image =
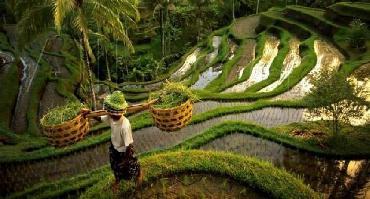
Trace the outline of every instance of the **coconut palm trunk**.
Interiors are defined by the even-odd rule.
[[[160,11],[160,18],[161,34],[161,41],[162,53],[162,57],[166,56],[165,55],[165,37],[164,22],[164,17],[163,8],[161,8]]]
[[[92,71],[89,58],[88,52],[86,48],[86,45],[83,43],[84,39],[81,39],[81,44],[83,48],[83,60],[87,70],[88,71],[89,81],[90,90],[91,94],[92,110],[96,110],[96,96],[94,88],[94,83]],[[83,35],[82,37],[84,37]]]
[[[106,48],[104,48],[105,52],[105,61],[106,65],[107,75],[108,81],[109,81],[113,80],[111,79],[111,75],[108,59],[108,53]]]

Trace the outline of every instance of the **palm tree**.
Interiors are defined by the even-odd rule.
[[[95,93],[93,87],[93,79],[90,64],[95,62],[95,58],[89,42],[89,36],[92,32],[96,31],[97,27],[101,27],[101,33],[122,42],[133,52],[134,49],[121,20],[123,20],[134,23],[140,19],[137,9],[137,0],[21,0],[17,2],[15,15],[20,18],[18,25],[19,39],[19,47],[23,47],[34,39],[36,35],[50,31],[54,25],[58,35],[64,30],[69,30],[72,37],[79,38],[80,44],[83,50],[83,60],[88,71],[91,90],[93,109],[96,109],[96,104]]]

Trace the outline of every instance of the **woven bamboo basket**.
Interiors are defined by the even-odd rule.
[[[164,131],[175,131],[180,129],[187,125],[190,120],[192,117],[192,110],[193,108],[191,100],[189,100],[179,106],[173,108],[165,109],[155,108],[152,106],[150,106],[150,111],[154,120],[156,127]]]
[[[78,141],[84,138],[84,136],[88,133],[89,129],[89,121],[86,117],[85,119],[82,114],[79,114],[78,116],[71,120],[64,122],[63,124],[50,126],[42,126],[43,132],[44,134],[47,138],[49,143],[54,146],[59,147],[61,147],[69,145]]]

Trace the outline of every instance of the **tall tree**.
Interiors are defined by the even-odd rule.
[[[168,26],[170,22],[170,11],[171,11],[176,8],[175,7],[175,3],[177,3],[177,0],[157,0],[153,1],[149,0],[150,7],[154,8],[153,9],[153,18],[159,18],[158,21],[159,21],[161,38],[161,45],[162,57],[166,56],[167,53],[166,38],[167,33],[166,32],[167,28],[165,27]]]
[[[137,0],[21,0],[17,2],[15,15],[20,18],[17,29],[19,34],[19,47],[23,47],[34,39],[36,35],[50,31],[53,26],[59,34],[64,30],[68,30],[70,35],[78,39],[83,49],[83,60],[88,70],[92,99],[93,109],[96,109],[96,103],[95,94],[93,86],[93,80],[90,63],[95,63],[95,57],[92,51],[89,41],[89,37],[90,33],[96,31],[96,27],[102,27],[102,33],[122,42],[133,52],[134,49],[128,36],[124,25],[121,20],[123,19],[132,23],[134,23],[139,20],[139,13],[136,8],[137,4]]]
[[[334,72],[334,74],[327,69],[323,69],[318,73],[310,77],[313,87],[310,94],[304,99],[310,106],[308,109],[312,117],[319,117],[330,118],[332,122],[332,128],[335,137],[339,134],[340,130],[339,126],[340,122],[346,123],[350,123],[350,119],[358,119],[362,117],[365,112],[369,107],[369,103],[365,101],[367,93],[365,93],[363,88],[357,87],[342,75],[342,74]]]

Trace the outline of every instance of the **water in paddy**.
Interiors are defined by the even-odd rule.
[[[288,78],[295,68],[299,66],[301,63],[301,58],[299,54],[299,50],[300,42],[298,39],[294,38],[290,40],[289,45],[290,50],[284,60],[283,64],[283,68],[279,79],[268,86],[259,91],[260,92],[269,92],[273,90],[279,86],[280,85]]]
[[[190,88],[195,89],[204,89],[208,84],[219,76],[222,72],[222,65],[220,65],[216,67],[210,67],[200,75],[198,81]]]
[[[271,36],[266,39],[264,50],[263,54],[260,60],[253,68],[249,79],[245,81],[235,85],[225,90],[224,93],[241,92],[245,91],[247,88],[251,86],[264,80],[268,79],[270,71],[270,68],[274,60],[277,55],[279,50],[279,46],[280,42],[276,37]]]
[[[272,99],[278,100],[283,99],[298,99],[304,97],[310,90],[313,86],[310,81],[310,77],[314,77],[318,75],[324,68],[330,71],[336,71],[344,60],[344,56],[333,46],[329,43],[325,41],[319,40],[314,40],[314,49],[317,59],[316,64],[310,72],[297,84],[293,88],[286,92]]]
[[[176,72],[171,75],[170,79],[172,80],[181,78],[184,74],[191,69],[192,65],[196,63],[198,56],[198,55],[200,52],[200,48],[196,48],[190,55],[188,55],[183,64]]]
[[[278,167],[283,168],[302,177],[306,184],[308,184],[316,191],[324,193],[327,198],[352,198],[356,196],[358,191],[362,189],[363,184],[366,183],[366,176],[368,175],[370,167],[370,160],[347,160],[329,159],[302,152],[288,148],[276,143],[249,135],[237,133],[214,140],[200,148],[204,150],[229,151],[244,155],[253,156],[269,161]]]
[[[259,199],[268,198],[261,194],[246,186],[244,186],[233,180],[232,179],[203,174],[183,174],[177,176],[165,177],[161,178],[146,186],[141,190],[129,196],[128,198],[153,199],[156,198],[166,199],[189,198],[208,198],[217,199],[234,198],[255,199]]]

